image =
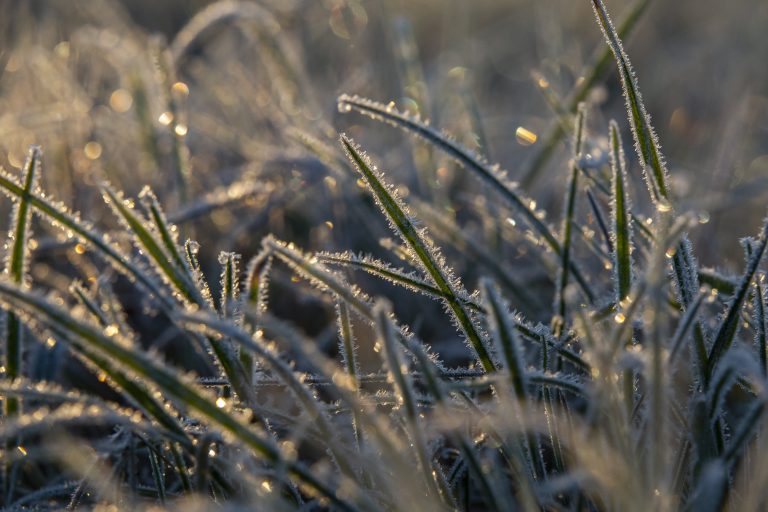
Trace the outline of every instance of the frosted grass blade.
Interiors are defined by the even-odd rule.
[[[586,101],[589,94],[600,80],[606,73],[612,59],[612,52],[608,46],[599,51],[588,72],[583,75],[586,79],[578,81],[571,93],[568,108],[569,113],[575,113],[579,103]],[[538,178],[541,172],[554,154],[560,140],[566,133],[566,128],[559,120],[553,124],[550,132],[541,138],[541,148],[527,169],[523,173],[522,183],[525,188],[530,188]],[[630,8],[627,15],[621,23],[618,29],[618,35],[620,39],[626,39],[634,29],[651,0],[637,0]]]
[[[630,214],[631,206],[626,189],[627,177],[626,164],[623,147],[618,127],[614,120],[610,122],[610,158],[612,171],[611,188],[612,193],[611,204],[611,232],[612,244],[614,291],[617,308],[629,295],[633,281],[632,242],[632,220]]]
[[[615,29],[602,0],[591,0],[593,8],[599,24],[618,65],[620,78],[631,128],[636,144],[636,148],[651,197],[657,205],[661,204],[661,208],[670,208],[670,198],[667,171],[655,132],[652,126],[638,87],[637,80],[628,57],[624,50],[619,36]]]
[[[569,182],[566,189],[565,205],[563,215],[560,245],[562,249],[560,253],[560,264],[557,278],[555,298],[555,315],[552,320],[554,337],[559,338],[566,323],[566,288],[570,274],[568,270],[571,266],[572,234],[576,205],[576,199],[578,187],[578,180],[580,169],[578,164],[581,154],[583,145],[586,111],[586,105],[580,104],[575,121],[575,133],[573,143],[573,151]]]
[[[540,218],[535,209],[530,206],[536,203],[524,197],[515,184],[509,182],[504,171],[497,166],[491,165],[481,157],[473,153],[418,119],[402,113],[392,108],[367,99],[354,96],[343,95],[337,100],[340,112],[347,112],[353,109],[378,121],[382,121],[410,132],[430,142],[454,159],[463,167],[471,171],[514,206],[533,230],[555,254],[560,255],[562,250],[560,244],[549,226]],[[571,270],[590,303],[594,301],[594,293],[580,269],[572,265]]]
[[[432,468],[432,460],[428,452],[427,437],[420,424],[420,415],[412,380],[406,363],[401,352],[401,348],[395,339],[395,335],[390,319],[391,314],[388,304],[379,302],[374,305],[373,313],[376,319],[376,328],[379,342],[383,348],[383,355],[390,381],[394,389],[398,404],[403,408],[415,449],[428,491],[433,496],[440,496],[439,486]]]
[[[12,212],[4,270],[4,274],[13,282],[24,287],[29,287],[29,278],[28,273],[31,247],[30,243],[31,233],[30,222],[32,217],[30,203],[26,196],[22,196],[17,201]],[[18,318],[11,307],[5,314],[6,320],[3,331],[5,338],[5,378],[12,380],[22,376],[22,356],[24,348],[24,330]],[[40,178],[42,153],[41,149],[36,146],[31,146],[21,174],[24,194],[30,194],[36,192]],[[14,399],[5,400],[4,409],[7,416],[14,416],[20,409],[20,403]]]
[[[423,269],[445,296],[445,303],[450,309],[458,327],[462,330],[486,372],[495,372],[495,366],[486,347],[486,340],[473,321],[471,314],[458,296],[462,291],[460,284],[451,274],[437,250],[426,236],[425,232],[416,228],[410,216],[396,195],[384,181],[380,173],[372,169],[366,157],[362,155],[351,140],[342,134],[341,141],[350,158],[363,177],[379,205],[389,220],[393,229],[403,240],[423,267]]]
[[[415,273],[395,268],[386,263],[367,256],[360,256],[347,252],[345,253],[319,253],[317,257],[320,261],[330,264],[358,268],[392,283],[413,291],[419,292],[437,300],[446,300],[447,296],[438,288],[424,280]],[[482,309],[475,299],[469,296],[459,297],[466,306],[478,312]]]
[[[21,289],[16,285],[5,280],[0,280],[0,303],[5,307],[11,306],[24,313],[24,321],[36,326],[47,328],[67,339],[74,337],[114,360],[138,377],[150,380],[168,395],[195,413],[231,435],[272,464],[284,464],[292,476],[328,499],[341,509],[350,511],[355,510],[347,502],[338,497],[333,489],[318,479],[305,467],[299,463],[286,460],[279,448],[272,440],[256,432],[240,418],[215,404],[216,400],[192,383],[180,378],[170,369],[143,353],[126,347],[114,337],[107,336],[101,330],[72,317],[69,311],[64,310],[35,294]]]
[[[758,239],[751,248],[751,253],[744,273],[725,314],[718,327],[716,335],[708,356],[706,367],[708,380],[713,376],[719,362],[725,355],[732,344],[740,323],[741,310],[747,299],[752,280],[765,253],[768,242],[768,219],[764,224]]]

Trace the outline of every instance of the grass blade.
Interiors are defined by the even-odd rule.
[[[416,454],[423,472],[429,495],[440,496],[439,486],[432,468],[432,463],[426,442],[426,436],[420,424],[419,410],[412,380],[406,363],[401,352],[401,348],[395,339],[395,333],[390,319],[391,315],[389,306],[382,301],[374,305],[374,313],[378,338],[383,350],[383,356],[389,376],[388,380],[392,383],[398,403],[403,409],[415,447]]]
[[[353,109],[376,120],[399,127],[428,141],[457,161],[461,166],[471,171],[508,201],[524,218],[526,222],[543,241],[555,254],[560,255],[562,250],[560,244],[549,226],[539,217],[540,213],[535,210],[535,202],[526,198],[517,189],[517,185],[509,182],[504,171],[486,161],[426,124],[419,119],[402,113],[392,108],[367,99],[343,95],[337,100],[340,112],[347,112]],[[580,270],[572,265],[571,270],[589,301],[594,302],[594,293]]]
[[[768,243],[768,219],[764,224],[758,239],[751,248],[751,253],[744,273],[725,314],[720,324],[707,360],[707,373],[708,381],[713,376],[719,362],[725,355],[732,344],[740,323],[740,316],[742,308],[747,299],[752,280],[763,257]]]
[[[671,208],[667,171],[655,132],[652,126],[638,87],[637,80],[628,57],[623,48],[619,35],[615,29],[602,0],[591,0],[596,17],[618,66],[620,78],[631,128],[636,144],[636,148],[651,197],[657,206],[663,208]]]
[[[575,124],[575,132],[573,144],[573,153],[569,183],[566,190],[565,206],[563,216],[560,245],[562,249],[560,255],[560,262],[555,297],[555,315],[552,320],[554,337],[559,338],[566,323],[566,288],[570,274],[568,270],[571,265],[572,234],[576,204],[576,199],[578,187],[578,179],[580,171],[578,163],[581,155],[583,145],[586,111],[586,105],[581,104],[578,109]]]
[[[325,263],[362,269],[370,274],[381,278],[389,282],[403,287],[412,291],[419,292],[438,300],[446,300],[447,296],[438,288],[422,279],[419,275],[400,269],[393,268],[388,264],[368,256],[360,256],[348,252],[344,253],[318,253],[318,259]],[[460,297],[468,308],[479,311],[483,308],[470,296]]]
[[[445,303],[449,307],[458,326],[463,332],[483,368],[488,372],[495,372],[495,367],[487,348],[484,337],[473,322],[471,313],[459,298],[463,291],[460,284],[451,274],[437,250],[426,236],[425,231],[417,229],[401,201],[384,181],[380,173],[372,169],[366,157],[362,155],[351,140],[342,134],[341,141],[350,158],[363,177],[379,205],[389,220],[393,229],[403,240],[428,275],[445,296]]]
[[[173,255],[169,255],[165,246],[165,240],[158,240],[146,219],[134,210],[133,202],[124,198],[121,193],[115,191],[108,185],[103,185],[102,190],[105,202],[109,205],[128,231],[133,237],[138,248],[143,251],[154,264],[154,268],[158,269],[161,277],[170,285],[187,301],[199,304],[203,302],[202,297],[188,274],[184,272],[185,267],[175,263]],[[158,231],[162,234],[166,227],[162,227]],[[145,197],[151,200],[146,193]],[[173,240],[168,241],[173,245]]]
[[[279,447],[270,439],[256,432],[240,418],[231,412],[217,406],[215,398],[206,393],[194,384],[179,377],[170,369],[142,352],[129,348],[115,336],[107,336],[102,330],[73,317],[69,311],[62,309],[33,293],[26,291],[4,279],[0,281],[0,303],[5,307],[13,306],[17,310],[24,313],[24,321],[34,326],[47,328],[66,339],[76,338],[115,361],[136,376],[153,382],[169,397],[229,434],[272,464],[284,464],[292,475],[310,488],[328,499],[341,509],[350,511],[354,510],[347,502],[339,498],[331,487],[319,480],[305,466],[284,458]]]
[[[31,247],[29,243],[31,238],[31,208],[27,198],[23,195],[15,204],[11,219],[11,226],[8,237],[8,245],[4,269],[4,274],[13,282],[24,287],[30,286],[28,272]],[[5,377],[11,381],[22,376],[22,356],[24,348],[24,333],[20,321],[10,308],[7,313],[4,332],[5,338]],[[24,194],[30,194],[36,190],[40,179],[42,153],[40,148],[36,146],[31,146],[21,174]],[[8,417],[18,413],[20,409],[20,403],[15,399],[5,401],[5,413]]]
[[[610,122],[610,157],[612,172],[612,181],[611,185],[612,195],[611,202],[612,246],[615,298],[618,310],[620,305],[629,295],[633,281],[632,258],[632,227],[630,213],[631,207],[626,189],[627,173],[623,147],[618,127],[614,120]]]
[[[599,81],[606,73],[612,59],[612,53],[610,47],[605,47],[600,50],[588,72],[583,74],[586,78],[578,81],[571,94],[568,103],[568,111],[572,114],[576,112],[579,104],[587,99],[588,95]],[[527,189],[533,185],[547,163],[554,154],[560,140],[566,134],[566,126],[558,119],[553,125],[550,132],[542,138],[541,149],[536,155],[528,168],[523,174],[522,185]],[[620,39],[626,39],[634,29],[645,11],[651,0],[636,0],[621,23],[618,29],[618,35]]]

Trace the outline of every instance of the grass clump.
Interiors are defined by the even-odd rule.
[[[222,1],[203,9],[168,46],[160,39],[125,46],[125,77],[111,108],[123,111],[128,86],[137,102],[133,128],[146,165],[169,172],[171,185],[140,186],[106,167],[88,176],[101,178],[82,195],[95,199],[78,215],[49,191],[40,148],[33,145],[19,175],[0,171],[0,187],[12,209],[0,295],[3,319],[2,501],[8,509],[119,508],[314,510],[758,510],[768,499],[760,483],[768,468],[761,458],[766,402],[766,293],[761,268],[768,243],[768,220],[754,237],[743,238],[745,267],[738,278],[699,268],[688,232],[698,223],[681,206],[622,39],[649,4],[638,0],[617,32],[602,0],[589,0],[608,46],[564,105],[549,97],[560,119],[530,168],[509,173],[415,114],[354,95],[342,94],[335,103],[341,114],[362,114],[418,138],[411,149],[418,187],[431,201],[416,198],[394,173],[379,171],[357,143],[323,119],[301,60],[271,10],[249,3]],[[251,84],[245,69],[236,66],[232,76],[269,112],[252,139],[187,107],[188,83],[213,50],[229,26],[258,48],[269,83]],[[510,175],[532,185],[572,125],[570,158],[554,182],[564,183],[559,229],[551,225],[543,208]],[[628,117],[595,129],[600,110],[587,100],[613,55]],[[221,181],[193,172],[205,165],[205,136],[188,138],[196,120],[207,137],[236,148],[238,158],[259,163],[221,170]],[[415,110],[429,107],[409,24],[400,26],[401,58],[419,98]],[[628,125],[648,193],[636,194],[620,132]],[[459,191],[432,186],[434,168],[468,178]],[[110,35],[82,32],[80,40],[105,45]],[[358,226],[330,241],[335,221]],[[44,264],[45,250],[67,256],[65,263]],[[284,152],[270,137],[278,132],[292,142]],[[464,228],[467,224],[491,226],[483,236]],[[350,29],[335,17],[331,27],[339,34]],[[348,16],[362,24],[362,10],[351,7]],[[353,124],[348,131],[361,139],[367,129]],[[395,239],[376,236],[386,223]],[[149,112],[159,108],[158,127]]]

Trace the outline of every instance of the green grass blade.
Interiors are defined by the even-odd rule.
[[[630,215],[631,206],[626,189],[627,173],[623,147],[618,127],[615,121],[610,122],[610,157],[612,173],[611,189],[612,193],[611,204],[611,234],[613,249],[613,270],[615,301],[618,306],[628,297],[631,290],[633,278],[632,246],[632,221]]]
[[[162,287],[158,286],[157,281],[145,271],[124,255],[122,250],[112,243],[109,238],[95,230],[89,223],[80,219],[77,214],[70,213],[64,205],[53,202],[39,193],[25,191],[22,185],[18,184],[14,178],[0,169],[0,190],[15,199],[25,199],[32,205],[37,212],[54,225],[69,233],[97,251],[99,255],[106,259],[117,271],[125,275],[131,280],[137,282],[160,301],[167,304],[170,300]]]
[[[446,301],[447,297],[440,289],[424,280],[417,274],[393,267],[386,263],[368,256],[359,256],[349,252],[343,253],[319,253],[317,256],[319,260],[327,264],[358,268],[391,283],[398,285],[410,290],[422,293],[434,299]],[[482,309],[475,299],[469,296],[459,297],[465,305],[478,312]]]
[[[560,245],[561,249],[557,283],[555,297],[555,315],[552,321],[554,337],[559,338],[566,323],[566,288],[570,274],[568,270],[571,266],[572,236],[578,187],[578,179],[580,171],[578,162],[581,156],[583,146],[586,111],[586,105],[581,104],[578,109],[575,124],[575,132],[573,144],[573,153],[569,180],[566,190],[565,206],[563,216]]]
[[[640,93],[637,80],[628,57],[623,48],[620,37],[616,31],[602,0],[591,0],[596,17],[616,61],[618,68],[630,124],[635,141],[638,155],[650,194],[656,205],[667,209],[671,207],[671,200],[668,183],[667,170],[660,150],[659,143]]]
[[[12,282],[25,287],[29,285],[28,271],[31,247],[29,243],[31,235],[30,223],[32,215],[29,200],[22,196],[14,206],[8,238],[8,244],[4,269],[4,273]],[[21,324],[11,307],[6,314],[5,333],[5,377],[11,381],[22,376],[22,356],[24,348],[24,332]],[[40,178],[42,153],[40,148],[36,146],[31,146],[21,174],[24,194],[30,194],[36,191]],[[6,415],[11,416],[19,412],[21,403],[14,399],[8,399],[4,407]]]
[[[526,366],[518,334],[513,327],[510,314],[505,303],[491,282],[485,278],[481,283],[483,302],[487,311],[490,332],[496,344],[496,350],[504,358],[506,370],[509,374],[510,383],[519,400],[525,400],[527,395]]]
[[[559,242],[551,229],[540,217],[540,213],[535,210],[533,201],[524,197],[515,184],[508,181],[505,171],[500,170],[497,166],[491,165],[481,157],[473,153],[418,119],[402,113],[392,108],[367,99],[343,95],[338,99],[339,111],[344,112],[355,110],[376,120],[399,127],[428,141],[457,161],[461,166],[474,173],[484,182],[508,201],[522,216],[535,233],[555,254],[560,255],[562,250]],[[590,302],[594,301],[594,293],[580,269],[572,265],[571,271]]]
[[[148,187],[144,187],[139,195],[139,199],[149,216],[150,225],[154,228],[156,235],[162,243],[162,246],[165,250],[167,257],[180,269],[187,270],[186,262],[183,257],[179,249],[178,236],[178,231],[175,225],[171,224],[166,217],[153,191]]]
[[[495,371],[495,366],[486,347],[486,341],[473,321],[471,313],[459,298],[463,291],[458,281],[454,278],[424,231],[417,229],[401,201],[384,181],[380,173],[373,170],[367,160],[347,137],[342,134],[341,141],[351,160],[362,176],[380,207],[389,220],[394,231],[399,235],[422,266],[426,273],[445,296],[445,303],[450,309],[457,324],[466,337],[471,347],[475,352],[482,367],[489,372]]]
[[[747,299],[752,280],[765,253],[768,242],[768,219],[763,226],[759,237],[752,248],[745,271],[723,318],[718,327],[713,344],[708,356],[706,367],[708,380],[713,376],[719,362],[731,346],[741,321],[740,317],[742,308]]]
[[[571,93],[566,109],[574,115],[580,102],[586,101],[589,94],[606,73],[612,60],[612,53],[610,47],[603,47],[597,54],[588,72],[584,74],[584,80],[579,80]],[[522,185],[527,189],[531,187],[553,155],[561,139],[567,132],[568,126],[564,126],[559,119],[553,125],[548,134],[541,138],[540,149],[526,171],[523,174]],[[626,39],[634,29],[645,11],[651,0],[636,0],[621,23],[618,29],[618,35],[620,39]]]
[[[179,267],[175,262],[173,256],[168,254],[164,246],[164,241],[160,240],[152,231],[148,222],[134,209],[132,201],[123,198],[122,193],[116,192],[108,185],[103,185],[102,190],[105,202],[113,209],[115,214],[123,224],[127,232],[131,233],[138,248],[142,250],[153,263],[153,268],[157,269],[160,276],[180,294],[183,298],[191,303],[202,304],[202,297],[189,276],[184,272],[185,266]]]
[[[240,293],[239,275],[240,271],[240,254],[229,252],[222,252],[219,256],[218,261],[222,266],[220,282],[221,289],[220,308],[220,314],[225,318],[235,318],[239,315],[238,308]]]
[[[215,398],[192,383],[180,377],[166,365],[161,364],[143,352],[128,347],[115,336],[108,336],[100,329],[73,317],[70,311],[64,310],[33,293],[24,290],[6,280],[0,280],[0,303],[5,307],[13,307],[24,314],[24,320],[32,325],[49,329],[67,339],[76,338],[113,360],[137,377],[151,381],[169,397],[175,400],[204,420],[226,432],[272,464],[284,464],[293,476],[343,510],[354,510],[347,502],[341,499],[331,487],[317,478],[304,466],[283,457],[279,447],[269,438],[256,432],[234,413],[217,406]]]

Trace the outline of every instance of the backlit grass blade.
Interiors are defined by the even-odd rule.
[[[571,266],[572,234],[576,205],[578,186],[578,179],[580,171],[578,162],[581,156],[583,146],[586,111],[586,105],[581,104],[578,109],[575,124],[575,131],[573,143],[573,152],[569,180],[567,185],[561,233],[560,245],[562,249],[560,253],[560,264],[557,278],[555,298],[555,315],[552,320],[554,337],[559,338],[566,323],[566,288],[570,274],[568,270]]]
[[[424,271],[445,296],[445,303],[451,311],[457,324],[466,337],[484,369],[489,372],[495,371],[495,366],[486,347],[486,340],[473,321],[470,311],[458,297],[463,291],[459,282],[451,275],[451,271],[446,267],[442,257],[427,237],[425,231],[416,228],[412,219],[395,193],[383,180],[381,173],[372,169],[366,157],[362,155],[351,140],[342,134],[341,141],[350,158],[364,179],[377,202],[389,220],[394,231],[399,235],[422,266]]]
[[[28,273],[31,248],[30,242],[31,234],[30,224],[32,215],[30,203],[26,196],[22,196],[17,200],[12,213],[5,260],[4,273],[12,282],[24,287],[29,287],[29,278]],[[5,336],[5,377],[11,381],[22,376],[22,356],[24,348],[24,330],[12,307],[5,313],[6,320],[3,332]],[[38,146],[31,146],[27,158],[22,170],[21,178],[25,195],[36,191],[40,179],[42,152]],[[16,399],[9,399],[4,402],[5,413],[9,416],[15,415],[19,411],[20,405]]]
[[[305,467],[299,463],[286,460],[279,448],[273,441],[262,434],[258,434],[246,423],[232,412],[218,406],[214,397],[200,389],[194,384],[180,377],[166,365],[161,364],[143,352],[127,347],[118,340],[119,336],[109,336],[100,329],[73,317],[72,313],[6,280],[0,280],[0,303],[4,307],[12,307],[23,313],[23,320],[31,325],[48,329],[66,339],[76,338],[114,361],[137,377],[151,381],[169,397],[180,403],[187,409],[226,432],[272,464],[284,464],[290,474],[343,510],[354,510],[349,504],[338,497],[333,489],[318,479]]]
[[[360,372],[357,355],[357,341],[355,338],[348,306],[342,302],[336,302],[336,314],[338,330],[339,346],[339,351],[347,375],[350,380],[350,385],[355,392],[359,392],[360,386]],[[362,452],[362,439],[360,411],[355,408],[353,412],[353,425],[354,433],[358,448],[358,452]]]
[[[338,100],[339,111],[344,112],[355,110],[376,120],[399,127],[424,139],[437,147],[454,159],[463,167],[471,171],[508,201],[520,213],[536,235],[542,239],[543,243],[559,256],[562,249],[551,228],[540,217],[540,213],[535,210],[535,202],[523,196],[514,183],[509,182],[505,172],[497,166],[491,164],[417,118],[409,116],[392,108],[367,99],[354,96],[342,95]],[[580,269],[572,265],[571,271],[590,302],[594,301],[594,293]]]
[[[766,220],[758,238],[751,247],[751,253],[745,271],[722,320],[718,326],[714,341],[707,360],[707,377],[711,378],[714,374],[718,364],[731,346],[741,321],[740,317],[742,308],[747,299],[752,280],[765,253],[768,242],[768,220]]]
[[[430,227],[430,231],[438,238],[451,245],[462,254],[466,256],[468,262],[481,265],[483,269],[494,276],[500,285],[517,300],[515,306],[527,312],[534,312],[539,301],[537,296],[531,294],[525,285],[518,282],[518,278],[507,269],[494,253],[479,240],[463,230],[454,221],[432,207],[422,202],[416,202],[414,206],[419,218],[423,219]]]
[[[159,300],[166,303],[170,300],[164,290],[151,275],[123,254],[124,251],[117,247],[110,239],[93,228],[87,221],[83,221],[77,214],[69,212],[63,204],[53,202],[39,192],[28,192],[8,174],[0,169],[0,191],[15,199],[24,198],[44,218],[55,226],[69,233],[94,249],[99,255],[107,260],[114,268],[142,286]]]
[[[503,299],[490,281],[486,279],[481,282],[483,302],[487,310],[488,316],[489,329],[496,345],[497,352],[503,356],[504,366],[508,375],[510,387],[517,399],[521,415],[525,415],[527,410],[528,388],[524,351],[519,338],[519,334],[513,329],[512,317]],[[535,437],[530,433],[526,433],[527,461],[533,475],[543,474],[544,468],[540,455],[540,448]]]
[[[636,148],[651,197],[655,203],[663,208],[671,208],[667,171],[660,149],[657,137],[653,128],[638,87],[637,80],[628,57],[623,48],[620,37],[615,29],[602,0],[591,0],[593,8],[599,24],[618,65],[619,73],[631,127],[636,144]]]
[[[153,233],[147,220],[134,209],[133,202],[124,198],[121,193],[114,191],[109,185],[103,185],[102,190],[105,201],[113,210],[125,227],[127,232],[131,233],[139,249],[141,249],[153,263],[152,267],[158,270],[161,277],[176,290],[179,295],[191,303],[202,304],[202,297],[184,269],[176,264],[174,256],[167,253],[164,241]],[[159,234],[162,238],[162,230]]]
[[[610,127],[610,158],[612,171],[611,188],[612,193],[611,204],[611,227],[614,290],[616,304],[618,305],[629,296],[633,280],[632,257],[632,220],[630,214],[631,206],[626,188],[627,178],[626,164],[622,142],[617,124],[611,120]]]
[[[424,280],[417,274],[393,267],[386,263],[368,256],[360,256],[348,252],[344,253],[318,253],[318,259],[329,264],[358,268],[392,283],[413,291],[419,292],[437,300],[445,300],[446,296],[441,290]],[[482,309],[475,299],[469,296],[460,297],[467,307],[477,311]]]
[[[149,187],[144,187],[138,197],[149,217],[149,225],[153,227],[156,235],[162,243],[162,246],[165,250],[167,256],[176,265],[178,269],[187,269],[186,263],[179,248],[178,231],[175,225],[171,224],[166,217],[155,194]]]
[[[571,113],[575,113],[579,103],[586,101],[589,94],[606,73],[613,57],[609,47],[604,47],[598,51],[588,72],[583,74],[584,79],[578,81],[571,92],[567,110]],[[552,126],[548,134],[540,138],[540,149],[528,167],[523,173],[522,183],[525,188],[530,188],[539,176],[541,172],[554,154],[559,142],[566,133],[568,127],[563,125],[559,118]],[[619,39],[626,39],[634,29],[651,0],[636,0],[629,9],[628,13],[618,28]]]
[[[218,259],[220,265],[222,266],[221,271],[220,285],[221,289],[220,306],[220,314],[225,318],[235,318],[239,315],[238,308],[240,293],[239,275],[240,271],[240,254],[229,252],[221,252]]]

